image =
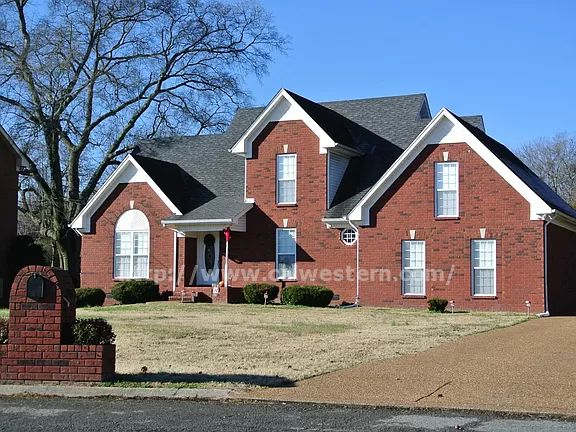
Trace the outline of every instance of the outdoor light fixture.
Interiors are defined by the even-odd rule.
[[[39,275],[38,273],[34,273],[28,280],[27,285],[27,297],[35,299],[40,299],[44,298],[44,278]]]

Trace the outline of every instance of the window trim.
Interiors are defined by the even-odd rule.
[[[350,228],[345,228],[341,230],[340,234],[340,238],[341,242],[347,246],[349,246],[353,245],[357,242],[358,236],[358,232],[356,229]],[[346,232],[350,232],[350,231],[354,232],[354,240],[350,242],[346,241],[345,242],[344,236]]]
[[[440,219],[450,219],[459,218],[459,161],[443,161],[441,162],[435,162],[434,167],[434,191],[435,211],[434,209],[435,218]],[[438,167],[441,165],[448,165],[453,163],[456,167],[456,189],[439,189],[437,186],[437,179]],[[439,213],[438,198],[439,192],[449,192],[454,190],[456,193],[456,201],[455,212],[454,214],[440,215]]]
[[[401,268],[402,272],[401,283],[401,290],[402,296],[409,297],[426,297],[426,241],[424,240],[411,239],[409,240],[401,240]],[[406,282],[404,272],[406,269],[411,270],[418,270],[421,268],[415,267],[404,267],[405,250],[404,246],[408,243],[423,243],[422,258],[423,266],[421,269],[423,273],[422,282],[422,293],[410,293],[406,292],[406,288],[405,283]]]
[[[276,236],[275,259],[275,272],[276,280],[282,280],[293,281],[297,280],[297,228],[292,228],[287,227],[285,228],[276,228]],[[279,270],[279,261],[278,259],[280,254],[278,253],[279,245],[279,231],[294,231],[294,250],[292,254],[284,253],[280,255],[294,255],[294,275],[291,277],[281,278]]]
[[[148,279],[150,275],[151,250],[151,246],[150,242],[151,238],[150,225],[148,218],[141,210],[135,209],[130,209],[121,214],[118,218],[114,227],[112,250],[113,261],[112,276],[113,280],[123,280]],[[142,234],[146,240],[147,250],[147,254],[135,254],[135,240],[136,234]],[[135,259],[139,257],[145,257],[147,262],[145,274],[136,276],[134,271]],[[120,258],[128,258],[129,264],[127,275],[119,275],[117,271],[117,264]],[[122,246],[120,236],[128,234],[129,238],[130,246],[128,254],[122,253]],[[117,253],[117,242],[120,241],[120,253]]]
[[[297,180],[298,176],[297,159],[297,153],[283,153],[276,155],[276,191],[276,205],[297,205]],[[294,157],[294,179],[279,179],[279,160],[283,157]],[[294,202],[281,202],[279,198],[279,185],[281,181],[294,181]]]
[[[497,297],[497,240],[493,238],[489,238],[487,239],[471,239],[470,244],[470,271],[471,293],[472,297],[477,298],[493,298]],[[493,260],[494,264],[493,268],[481,267],[474,267],[474,242],[490,242],[494,244],[493,253]],[[493,281],[494,285],[494,289],[493,293],[487,294],[479,294],[475,293],[475,270],[494,270]]]

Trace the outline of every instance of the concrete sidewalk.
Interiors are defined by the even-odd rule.
[[[126,399],[142,399],[146,398],[163,399],[192,399],[215,400],[225,400],[230,398],[232,391],[224,389],[199,389],[183,388],[179,389],[171,388],[130,388],[116,387],[69,385],[0,385],[0,397],[5,396],[28,396],[73,397],[81,398],[104,397],[114,397]]]
[[[404,356],[389,360],[371,363],[305,380],[297,383],[296,387],[268,389],[249,392],[246,396],[270,400],[319,402],[345,404],[362,404],[407,407],[435,407],[576,415],[576,317],[558,317],[532,320],[515,326],[466,337],[417,354]]]

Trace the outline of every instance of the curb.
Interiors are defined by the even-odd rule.
[[[232,391],[224,389],[197,389],[183,388],[179,389],[161,388],[132,388],[110,387],[66,386],[40,385],[0,385],[0,396],[49,396],[73,398],[84,398],[113,397],[129,399],[155,398],[158,399],[189,399],[226,400],[231,398]]]

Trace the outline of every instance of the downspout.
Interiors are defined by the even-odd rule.
[[[546,215],[545,218],[546,222],[544,226],[544,312],[537,314],[538,317],[546,317],[550,316],[549,307],[548,288],[548,225],[553,221],[554,221],[557,215],[554,209],[550,214]]]
[[[177,233],[178,232],[174,231],[173,248],[173,276],[172,278],[173,280],[172,287],[174,293],[176,291],[177,279],[177,249],[178,251],[177,244]]]
[[[353,224],[349,218],[346,218],[347,222],[356,233],[356,296],[355,303],[351,306],[360,306],[359,299],[360,301],[360,285],[359,287],[360,282],[359,271],[360,265],[359,261],[360,257],[360,246],[359,242],[360,238],[359,233],[359,228]]]

